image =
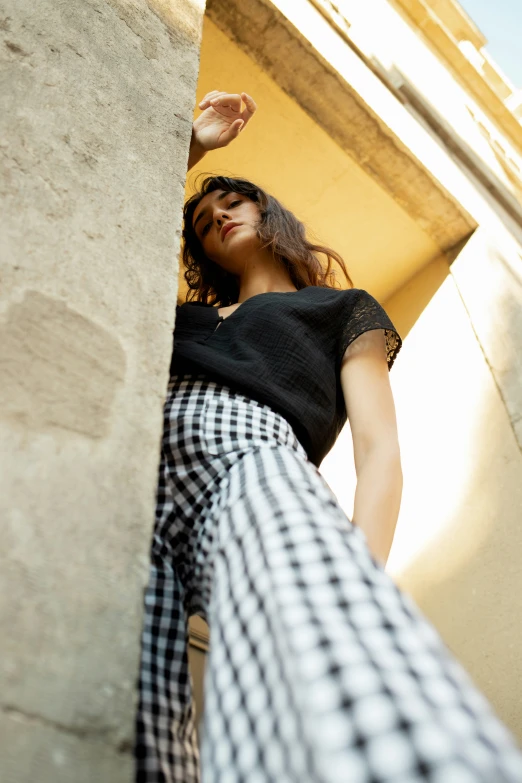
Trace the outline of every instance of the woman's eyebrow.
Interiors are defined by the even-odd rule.
[[[206,215],[208,213],[209,207],[205,207],[198,216],[195,221],[193,225],[193,227],[194,231],[195,231],[197,223],[198,223],[200,219]],[[226,191],[217,197],[217,201],[221,201],[224,198],[231,193],[234,193],[234,191]]]

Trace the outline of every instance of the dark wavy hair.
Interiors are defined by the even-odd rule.
[[[286,268],[292,282],[298,290],[308,286],[339,288],[332,265],[333,260],[340,266],[350,289],[353,285],[342,257],[333,250],[325,246],[309,242],[305,236],[305,226],[275,198],[247,179],[207,175],[198,189],[185,203],[183,214],[183,245],[182,258],[185,269],[184,276],[189,289],[186,301],[198,301],[212,305],[225,306],[236,303],[239,295],[239,281],[236,275],[228,272],[206,257],[198,237],[193,228],[193,217],[197,206],[203,197],[212,191],[220,190],[242,194],[259,206],[261,218],[257,228],[257,234],[262,243],[262,249],[269,247],[275,260],[279,260]],[[325,268],[319,259],[317,253],[325,254],[327,261]]]

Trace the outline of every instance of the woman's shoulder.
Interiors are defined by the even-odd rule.
[[[187,301],[176,304],[176,309],[175,322],[178,335],[182,335],[206,327],[213,322],[216,308],[211,305],[196,301]]]
[[[303,301],[314,304],[321,303],[325,305],[331,304],[333,306],[341,304],[344,305],[351,302],[355,303],[361,296],[370,295],[364,289],[350,288],[345,289],[322,286],[309,286],[300,290],[299,293]]]
[[[300,290],[300,293],[312,296],[337,297],[356,296],[361,293],[366,293],[364,289],[354,288],[341,288],[325,286],[314,286],[310,285]]]
[[[360,308],[367,304],[379,304],[374,296],[364,288],[334,288],[323,286],[309,286],[300,290],[304,295],[303,297],[306,301],[314,303],[320,302],[326,304],[337,305],[341,305],[345,308],[356,307]]]
[[[200,301],[188,301],[178,300],[176,305],[177,309],[191,307],[210,307],[213,306]]]

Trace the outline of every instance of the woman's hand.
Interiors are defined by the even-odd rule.
[[[204,111],[194,122],[192,137],[193,141],[201,150],[205,152],[226,146],[237,137],[255,113],[257,106],[254,100],[244,92],[240,94],[231,94],[215,90],[206,94],[198,107]],[[241,112],[242,98],[246,107]]]

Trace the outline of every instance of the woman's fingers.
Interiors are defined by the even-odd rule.
[[[243,92],[240,97],[242,97],[246,107],[246,111],[251,115],[253,115],[257,109],[257,105],[251,96]]]
[[[218,90],[212,90],[205,95],[202,100],[203,101],[220,93],[220,91]]]
[[[200,108],[207,108],[210,103],[210,100],[218,95],[222,94],[226,94],[217,90],[213,90],[205,95],[198,105],[199,105]]]
[[[201,115],[202,122],[207,124],[207,128],[214,128],[219,135],[211,142],[215,145],[207,149],[213,149],[227,145],[237,137],[257,110],[257,105],[251,96],[246,93],[236,94],[217,90],[213,90],[206,94],[199,104],[199,107],[203,113],[207,109],[212,108],[216,110],[217,117],[211,113]],[[195,122],[195,128],[199,122],[199,118]]]
[[[241,92],[241,96],[245,104],[245,108],[241,115],[242,119],[244,120],[245,124],[249,121],[254,114],[257,109],[257,105],[250,95]]]
[[[222,91],[214,90],[205,95],[198,105],[202,111],[210,106],[215,107],[220,106],[224,108],[229,108],[239,113],[241,110],[241,99],[245,104],[245,108],[241,114],[242,119],[246,122],[251,118],[257,109],[257,105],[251,96],[246,93],[237,94],[233,94]]]
[[[209,104],[215,108],[219,106],[223,108],[227,108],[239,113],[241,108],[241,96],[238,94],[222,93],[212,97]]]
[[[218,106],[225,108],[229,108],[235,111],[239,112],[241,107],[241,96],[238,94],[232,94],[224,92],[214,91],[207,94],[204,99],[200,102],[199,106],[202,110],[211,106],[215,108]]]
[[[220,139],[228,144],[237,137],[243,128],[245,124],[243,120],[235,120],[226,131]]]

